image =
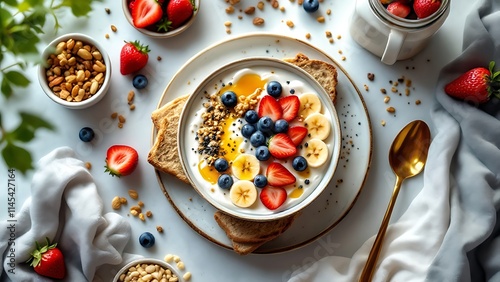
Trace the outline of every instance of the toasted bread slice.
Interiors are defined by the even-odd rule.
[[[337,96],[336,87],[338,82],[337,79],[337,69],[333,65],[323,61],[319,60],[310,59],[302,53],[298,53],[294,58],[287,58],[283,60],[297,66],[303,69],[317,80],[323,87],[329,95],[334,105],[336,102]]]
[[[178,124],[181,112],[186,101],[189,95],[185,95],[175,99],[153,112],[152,117],[153,122],[157,130],[157,137],[148,155],[148,162],[157,169],[170,174],[183,181],[184,182],[189,183],[181,164],[178,152],[177,143],[177,132]]]

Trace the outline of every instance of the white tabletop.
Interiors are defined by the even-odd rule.
[[[284,11],[272,8],[268,1],[264,10],[257,14],[266,20],[263,26],[252,25],[252,17],[240,12],[230,15],[225,12],[226,1],[203,0],[196,22],[185,33],[169,39],[150,39],[132,28],[122,14],[121,1],[104,1],[95,5],[90,17],[75,20],[65,16],[59,33],[80,32],[90,35],[102,42],[111,57],[113,69],[111,88],[105,99],[91,109],[78,111],[61,108],[46,97],[38,85],[35,67],[27,70],[32,82],[29,88],[17,90],[19,97],[7,102],[8,107],[2,106],[3,122],[10,128],[18,123],[17,111],[24,110],[35,113],[52,122],[57,128],[55,132],[40,130],[35,140],[27,145],[35,161],[59,146],[71,146],[82,160],[92,163],[92,172],[105,205],[105,212],[111,212],[111,199],[117,195],[126,195],[128,189],[137,189],[141,193],[140,198],[155,215],[145,223],[130,217],[133,233],[126,251],[150,257],[162,258],[167,254],[179,255],[192,275],[192,281],[286,281],[294,270],[303,269],[323,257],[332,255],[351,257],[364,241],[377,232],[392,191],[394,177],[387,160],[388,149],[397,131],[414,118],[430,122],[429,112],[434,105],[434,88],[441,68],[460,54],[464,21],[473,4],[465,0],[452,0],[450,16],[425,49],[414,58],[388,66],[355,43],[349,35],[348,26],[355,2],[326,0],[320,5],[323,12],[330,8],[332,13],[320,24],[299,6],[296,1],[279,1]],[[166,85],[179,68],[190,58],[211,44],[249,32],[276,32],[302,39],[327,52],[348,72],[360,90],[367,104],[373,131],[373,160],[366,183],[353,207],[344,219],[328,233],[311,244],[286,253],[277,254],[240,256],[209,241],[191,229],[178,215],[161,192],[153,167],[146,161],[151,144],[152,125],[150,115],[156,107]],[[136,93],[136,111],[127,111],[126,95],[132,88],[130,76],[122,76],[119,72],[119,53],[124,40],[137,40],[150,45],[150,61],[145,70],[150,79],[147,89]],[[113,178],[104,173],[104,160],[107,147],[121,142],[136,148],[140,156],[138,168],[133,175],[121,178]],[[400,110],[394,115],[387,112],[380,88],[390,89],[389,80],[395,81],[403,75],[412,80],[411,96],[394,97],[389,104]],[[397,220],[422,187],[422,175],[405,182],[391,220]],[[16,210],[29,195],[32,172],[24,176],[16,171]],[[166,229],[162,235],[157,235],[156,247],[144,250],[136,240],[142,232],[154,230],[157,224]],[[84,125],[100,130],[102,138],[90,145],[80,142],[78,132]],[[127,122],[121,130],[108,117],[115,112],[126,111]],[[7,179],[7,169],[2,161],[0,165],[0,179]],[[43,41],[48,42],[56,36],[48,27]],[[7,203],[7,188],[0,192],[0,202]],[[330,44],[324,31],[331,31],[335,42]],[[225,21],[232,21],[231,34],[226,33]],[[258,2],[242,0],[241,8]],[[374,73],[376,77],[374,82],[367,80],[367,73]],[[6,220],[6,209],[0,211],[0,219]],[[296,26],[289,28],[285,20],[292,20]],[[109,27],[113,24],[119,29],[115,34]],[[106,15],[104,7],[110,8],[112,14]],[[120,214],[127,216],[127,210],[121,210]],[[414,105],[415,100],[421,100],[421,105]],[[311,38],[306,40],[306,33],[311,33]],[[364,84],[371,89],[365,92]],[[382,120],[386,122],[385,126],[380,125]],[[106,32],[111,36],[105,40]],[[161,55],[161,62],[155,59]]]

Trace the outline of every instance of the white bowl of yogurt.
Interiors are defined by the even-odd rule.
[[[341,141],[341,128],[335,107],[322,86],[308,73],[296,66],[278,59],[259,57],[253,57],[232,62],[219,68],[205,78],[189,98],[181,114],[178,131],[179,154],[183,168],[191,184],[200,195],[217,209],[235,217],[255,221],[269,221],[289,216],[302,210],[321,194],[334,175],[340,157]]]

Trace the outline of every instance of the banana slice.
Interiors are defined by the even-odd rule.
[[[322,140],[314,138],[307,141],[305,145],[302,150],[302,154],[305,158],[307,162],[309,167],[318,167],[324,164],[328,157],[328,148],[326,144]]]
[[[230,190],[229,196],[233,204],[239,207],[244,208],[250,207],[257,199],[257,189],[251,181],[245,180],[239,180],[234,183]]]
[[[260,169],[260,163],[258,159],[254,155],[248,154],[240,154],[233,162],[231,167],[234,176],[240,180],[253,180],[255,176],[259,173]]]
[[[304,124],[307,129],[308,129],[308,133],[311,138],[316,138],[322,140],[324,140],[329,136],[330,132],[330,128],[331,128],[329,120],[322,114],[318,113],[314,113],[310,115],[304,120]]]
[[[299,96],[300,105],[299,114],[302,118],[307,118],[310,114],[314,113],[318,113],[321,111],[322,105],[322,104],[319,98],[316,94],[312,93],[305,93]]]

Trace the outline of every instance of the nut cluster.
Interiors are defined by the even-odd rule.
[[[78,102],[83,101],[93,96],[101,87],[105,79],[106,67],[101,52],[94,46],[78,40],[70,39],[66,41],[62,41],[57,44],[55,51],[47,60],[48,67],[46,70],[46,77],[49,88],[60,98],[69,102]]]
[[[169,269],[161,266],[157,264],[148,264],[144,263],[142,264],[138,264],[129,268],[126,273],[120,274],[119,281],[127,282],[132,281],[152,281],[152,280],[164,282],[174,282],[178,281],[178,277]]]

